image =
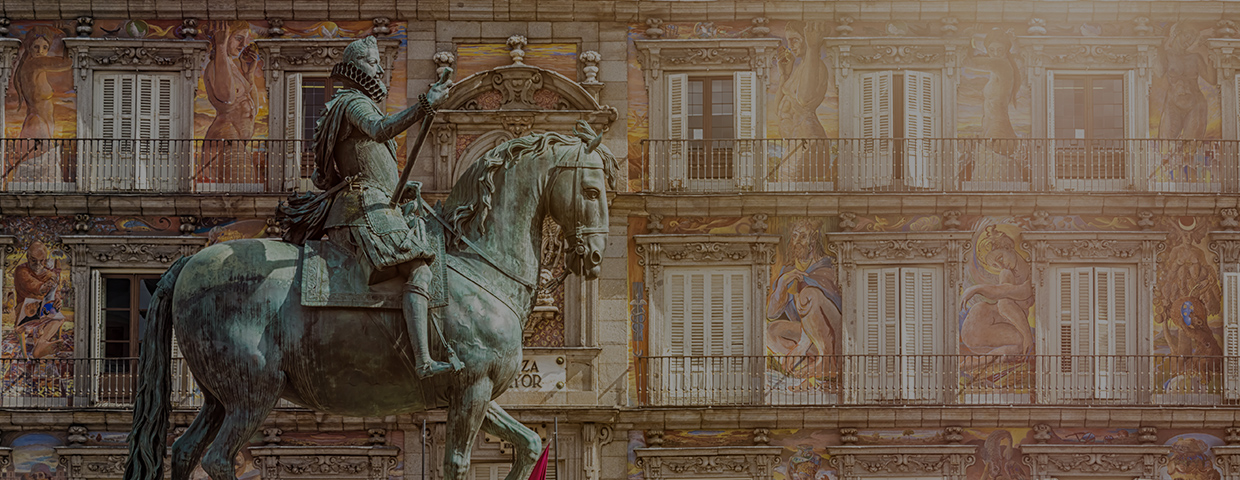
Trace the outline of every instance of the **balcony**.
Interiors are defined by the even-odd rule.
[[[1053,355],[984,356],[964,355],[841,355],[837,356],[674,356],[638,357],[636,365],[638,403],[643,406],[757,406],[1002,405],[1089,406],[1095,405],[1196,406],[1235,404],[1240,397],[1240,358],[1148,355],[1109,356]]]
[[[43,410],[64,409],[107,408],[132,409],[139,375],[138,358],[83,358],[79,359],[0,359],[0,407],[8,409],[39,409]],[[171,366],[172,377],[171,404],[174,409],[191,409],[201,407],[202,397],[183,359],[173,359]]]
[[[815,192],[1181,192],[1207,193],[1240,191],[1240,140],[1102,139],[1005,139],[949,138],[917,139],[888,138],[876,139],[647,140],[642,140],[643,191],[655,193]]]
[[[308,140],[131,140],[95,139],[3,139],[0,145],[0,165],[4,166],[0,180],[0,191],[15,193],[245,193],[249,194],[282,193],[298,189],[300,178],[307,177],[312,164],[311,149]]]

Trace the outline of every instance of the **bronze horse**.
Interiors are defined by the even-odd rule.
[[[549,133],[517,138],[492,149],[464,173],[438,211],[452,233],[447,234],[446,276],[447,306],[431,310],[434,320],[466,366],[462,371],[421,380],[413,372],[403,318],[398,310],[318,308],[301,306],[300,246],[278,240],[248,239],[217,244],[175,262],[161,279],[153,295],[140,360],[141,381],[135,407],[126,480],[161,479],[169,415],[171,341],[174,332],[205,401],[200,413],[172,448],[172,480],[188,480],[199,459],[212,480],[235,479],[233,460],[281,398],[317,411],[348,416],[381,416],[448,408],[444,479],[460,480],[468,474],[470,454],[479,428],[517,445],[516,461],[507,480],[526,479],[541,452],[540,437],[511,417],[494,401],[518,376],[522,354],[522,329],[529,315],[540,268],[541,225],[547,215],[563,227],[568,245],[567,268],[589,279],[598,276],[608,226],[607,188],[615,186],[616,160],[586,124],[584,129],[571,136]],[[443,358],[441,344],[434,355]]]

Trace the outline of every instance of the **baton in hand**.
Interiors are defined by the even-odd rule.
[[[390,206],[395,207],[399,205],[399,202],[404,192],[414,164],[429,132],[430,127],[434,120],[434,111],[428,111],[422,120],[418,135],[413,146],[395,189],[393,196],[390,202]],[[439,80],[436,85],[448,83],[453,72],[452,68],[444,68]]]

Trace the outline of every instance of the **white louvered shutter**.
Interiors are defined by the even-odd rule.
[[[89,369],[92,403],[98,402],[101,389],[101,376],[105,370],[107,361],[106,357],[105,340],[104,283],[101,273],[97,270],[92,270],[90,274],[91,278],[91,289],[90,293],[91,309],[93,316],[91,320],[94,351],[94,358],[99,359],[91,362]]]
[[[90,184],[87,188],[109,190],[130,188],[132,183],[135,146],[133,140],[136,134],[135,107],[134,101],[136,94],[135,75],[131,73],[98,73],[96,77],[96,89],[93,125],[94,135],[100,143],[97,155],[89,156],[87,160],[89,173],[87,180]]]
[[[175,120],[174,105],[176,82],[175,74],[136,74],[136,137],[139,141],[134,167],[133,188],[141,190],[157,189],[168,190],[174,180],[172,170],[173,160],[169,142],[155,140],[168,140],[174,137]]]
[[[937,130],[935,122],[938,99],[936,78],[934,74],[916,71],[905,71],[904,76],[904,126],[905,150],[904,179],[909,186],[924,188],[937,187],[934,150],[931,138],[935,138]]]
[[[302,154],[302,143],[297,141],[302,139],[305,126],[304,121],[302,82],[304,74],[298,73],[290,73],[286,75],[284,138],[286,142],[284,150],[286,156],[284,177],[283,181],[286,189],[293,186],[299,177]]]
[[[941,301],[939,271],[935,268],[904,267],[900,269],[900,308],[901,354],[903,362],[902,381],[904,399],[937,399],[937,375],[942,371],[938,355],[937,340],[941,336],[939,332]]]
[[[750,306],[749,283],[749,271],[745,268],[670,268],[666,270],[667,312],[666,358],[667,386],[670,395],[684,397],[693,401],[711,402],[729,400],[728,395],[742,395],[747,393],[749,375],[745,366],[748,340],[746,314]]]
[[[1225,382],[1225,395],[1227,399],[1240,399],[1240,273],[1234,272],[1223,273],[1223,299],[1224,307],[1223,312],[1224,328]]]
[[[1046,386],[1049,390],[1067,398],[1092,398],[1094,389],[1092,374],[1093,369],[1088,357],[1094,346],[1091,315],[1092,311],[1090,297],[1092,293],[1091,277],[1092,269],[1088,267],[1059,269],[1059,287],[1057,303],[1059,310],[1059,333],[1058,356],[1054,360],[1059,366],[1048,378],[1054,384]]]
[[[737,186],[743,189],[752,189],[755,185],[755,172],[760,166],[755,163],[757,159],[755,153],[759,150],[753,141],[758,137],[757,77],[755,72],[749,71],[734,72],[735,133],[738,141],[735,147],[736,177]]]
[[[503,480],[511,469],[511,465],[507,463],[476,463],[471,466],[471,471],[470,478],[473,480]]]
[[[668,74],[667,79],[667,96],[668,128],[667,137],[669,141],[667,146],[668,178],[670,189],[679,189],[686,186],[688,171],[687,144],[686,146],[688,123],[688,79],[686,74]]]
[[[871,188],[890,184],[893,178],[891,139],[893,135],[893,124],[892,71],[862,73],[859,78],[861,88],[858,132],[863,140],[855,167],[857,184],[862,188]]]
[[[862,351],[851,353],[863,355],[859,362],[860,370],[855,376],[855,384],[851,388],[862,395],[861,400],[894,399],[900,397],[900,325],[899,268],[866,268],[861,271],[863,286],[858,292],[858,303],[860,307]]]

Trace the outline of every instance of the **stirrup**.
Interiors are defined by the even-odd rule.
[[[415,366],[414,371],[417,376],[421,379],[426,379],[441,374],[456,370],[453,365],[447,362],[432,361],[428,363],[425,363]]]

